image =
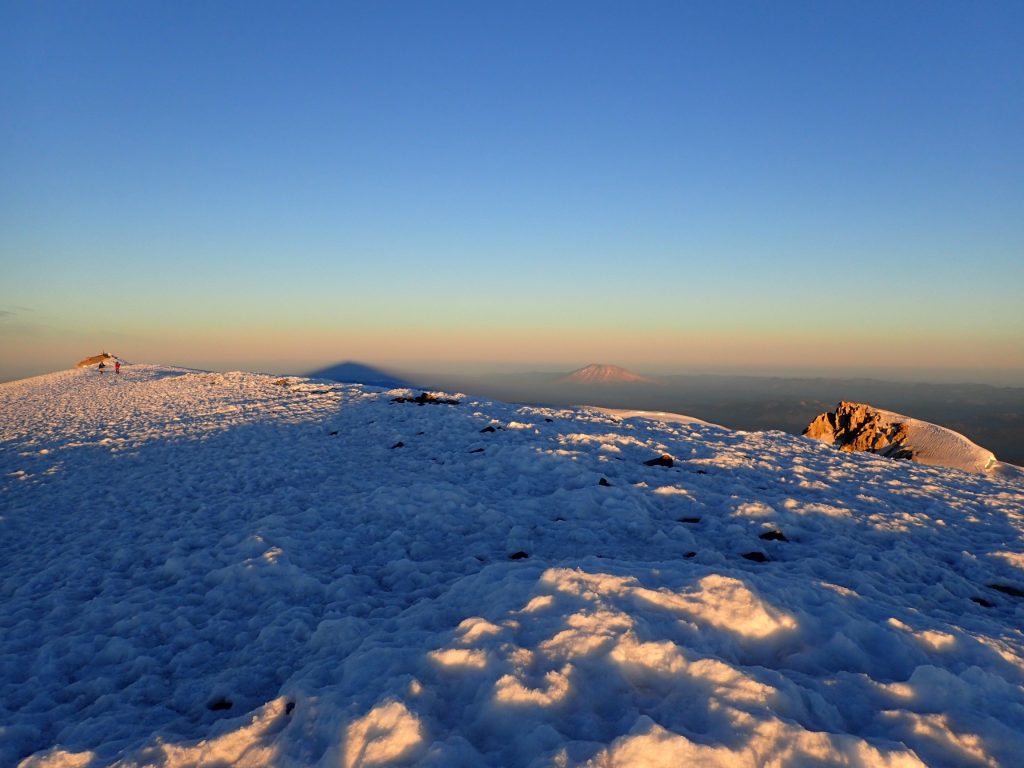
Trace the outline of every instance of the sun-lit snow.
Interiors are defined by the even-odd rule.
[[[1014,480],[856,454],[779,432],[741,433],[702,423],[616,417],[596,410],[524,407],[447,394],[459,405],[392,401],[418,392],[238,373],[218,374],[133,364],[117,375],[75,369],[0,386],[0,764],[32,766],[347,766],[1014,765],[1024,751],[1024,485]],[[673,466],[644,465],[665,452]]]

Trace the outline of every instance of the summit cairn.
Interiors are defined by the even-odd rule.
[[[909,444],[910,432],[908,423],[891,421],[885,414],[865,404],[841,401],[835,411],[820,413],[801,434],[836,445],[840,450],[849,452],[862,451],[878,454],[889,458],[914,459],[914,450]]]
[[[76,363],[76,368],[85,368],[107,362],[116,360],[116,356],[110,354],[103,351],[101,354],[88,357]]]

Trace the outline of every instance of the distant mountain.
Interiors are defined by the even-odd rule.
[[[603,364],[591,364],[558,379],[556,383],[562,384],[595,385],[632,383],[655,384],[655,381],[618,366]]]
[[[304,374],[311,378],[327,379],[344,383],[354,383],[372,386],[394,388],[409,387],[413,385],[392,373],[354,361],[347,361]]]

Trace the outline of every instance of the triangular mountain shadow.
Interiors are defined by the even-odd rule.
[[[351,383],[390,388],[413,388],[413,384],[384,370],[376,368],[354,361],[346,361],[304,374],[306,377],[325,379],[346,383]]]

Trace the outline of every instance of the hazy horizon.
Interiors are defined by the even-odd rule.
[[[21,361],[5,356],[0,361],[0,383],[26,378],[72,368],[78,360],[103,351],[118,355],[128,363],[158,364],[213,371],[239,370],[303,376],[335,364],[356,363],[396,375],[435,377],[453,376],[482,378],[509,376],[558,376],[594,364],[615,365],[655,379],[692,376],[755,378],[854,380],[864,379],[899,383],[976,384],[1004,388],[1024,388],[1024,370],[872,368],[837,367],[778,367],[693,365],[685,367],[670,367],[653,363],[649,365],[623,365],[617,360],[595,359],[584,362],[569,359],[564,362],[457,361],[428,363],[396,361],[380,361],[340,357],[302,360],[246,359],[230,358],[226,360],[190,356],[167,359],[141,358],[126,354],[114,347],[92,349],[83,347],[81,354],[37,361]]]

